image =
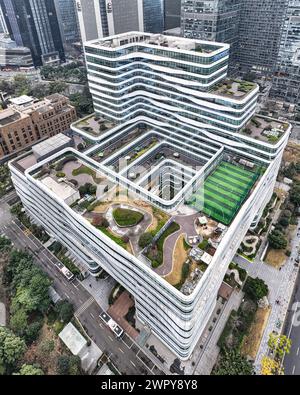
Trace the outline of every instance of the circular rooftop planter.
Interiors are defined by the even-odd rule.
[[[119,207],[114,209],[112,213],[113,215],[114,220],[119,227],[123,228],[136,226],[138,224],[143,220],[144,216],[145,215],[138,211]]]

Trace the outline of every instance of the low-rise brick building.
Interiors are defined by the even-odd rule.
[[[71,105],[65,96],[58,94],[53,94],[39,101],[31,101],[19,104],[15,101],[9,108],[0,112],[0,159],[7,157],[19,151],[32,145],[42,139],[53,136],[59,133],[67,131],[72,123],[77,119],[75,108]]]

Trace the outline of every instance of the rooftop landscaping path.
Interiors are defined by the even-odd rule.
[[[96,172],[89,168],[84,166],[80,162],[76,161],[71,161],[67,163],[63,167],[62,171],[66,176],[68,180],[69,180],[73,179],[77,181],[79,186],[83,185],[87,183],[90,183],[94,185],[99,185],[103,179],[98,174],[97,176]],[[101,189],[100,193],[103,193],[102,189]],[[98,195],[98,189],[97,191],[97,197]]]
[[[244,169],[243,167],[228,162],[222,161],[215,170],[205,181],[203,186],[189,199],[188,205],[200,212],[201,211],[216,220],[226,225],[229,225],[242,205],[259,176],[259,173]]]
[[[101,117],[102,116],[98,116],[95,114],[90,115],[90,116],[80,120],[74,124],[74,126],[87,133],[91,135],[96,137],[107,132],[107,131],[117,125],[114,124],[114,123]]]
[[[105,216],[109,223],[109,228],[112,232],[114,234],[120,237],[127,236],[130,238],[130,242],[133,254],[136,255],[140,252],[140,246],[139,248],[138,243],[141,233],[142,235],[151,224],[153,219],[151,214],[148,212],[137,208],[128,204],[121,203],[119,204],[111,204],[104,206],[104,210],[101,211]],[[139,223],[135,225],[126,227],[127,226],[118,226],[114,218],[113,211],[118,209],[127,210],[132,210],[139,213],[143,216]],[[95,215],[99,214],[100,211],[96,209],[92,212],[85,214],[85,218],[92,220]],[[100,210],[102,205],[99,205]]]
[[[197,213],[187,216],[181,216],[179,215],[174,217],[174,221],[180,226],[179,230],[173,233],[165,239],[163,251],[163,264],[157,268],[153,269],[155,272],[161,276],[166,276],[171,274],[173,270],[173,264],[174,252],[178,238],[182,235],[196,235],[197,233],[194,225],[195,221],[199,216],[199,213]]]
[[[184,263],[187,258],[187,252],[184,247],[185,234],[181,234],[177,239],[173,250],[172,257],[172,269],[168,275],[164,277],[166,281],[172,285],[176,285],[176,284],[180,283],[182,275],[182,267]]]

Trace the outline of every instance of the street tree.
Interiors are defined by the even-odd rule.
[[[65,300],[58,302],[57,305],[56,304],[55,309],[58,314],[59,319],[63,322],[68,322],[72,319],[74,311],[74,308],[72,304],[66,300]]]
[[[262,358],[261,365],[261,375],[283,375],[284,373],[284,371],[279,362],[267,356],[265,356]]]
[[[285,354],[289,354],[291,348],[292,342],[287,336],[283,335],[279,335],[272,333],[269,335],[268,345],[273,354],[276,359],[282,360]]]

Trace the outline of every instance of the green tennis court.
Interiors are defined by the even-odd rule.
[[[215,220],[224,224],[229,225],[246,198],[254,184],[258,178],[260,173],[247,170],[240,166],[228,162],[222,161],[210,176],[208,176],[204,183],[204,187],[202,187],[195,193],[191,197],[188,202],[189,205],[198,211],[201,211]]]

